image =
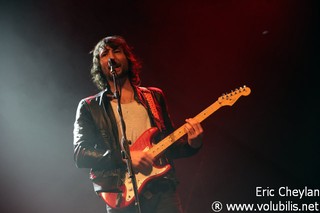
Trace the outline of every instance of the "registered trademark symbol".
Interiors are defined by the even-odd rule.
[[[214,201],[211,206],[213,211],[216,212],[220,212],[222,209],[222,203],[218,201]]]

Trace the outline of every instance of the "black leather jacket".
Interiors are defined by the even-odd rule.
[[[121,157],[121,149],[118,136],[118,128],[116,124],[115,117],[110,102],[110,91],[104,91],[92,96],[81,100],[78,106],[74,126],[74,159],[78,168],[91,168],[90,177],[94,184],[94,188],[97,193],[103,191],[117,191],[118,187],[122,184],[123,178],[126,170],[126,166]],[[167,108],[164,95],[160,89],[154,88],[147,88],[135,87],[135,100],[142,104],[147,109],[151,122],[151,126],[161,129],[161,138],[174,130]],[[173,159],[190,156],[196,153],[199,149],[194,149],[187,144],[186,140],[179,140],[170,147],[164,154],[166,160],[173,166]],[[158,112],[162,121],[155,119],[143,93],[146,91],[151,92],[153,98]],[[170,172],[171,176],[174,176],[174,171]]]

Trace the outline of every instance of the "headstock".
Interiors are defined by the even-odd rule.
[[[231,93],[224,94],[221,96],[220,96],[218,100],[219,104],[223,105],[223,106],[227,105],[231,106],[242,96],[246,96],[250,94],[251,93],[251,89],[248,87],[244,85],[244,86],[239,88],[235,90],[230,92]]]

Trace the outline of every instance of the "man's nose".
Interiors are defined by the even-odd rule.
[[[115,59],[115,55],[112,50],[111,52],[110,50],[109,55],[110,60],[111,59]]]

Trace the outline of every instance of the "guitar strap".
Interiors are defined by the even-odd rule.
[[[151,92],[150,89],[143,87],[139,87],[143,93],[144,96],[150,108],[152,114],[154,118],[156,124],[158,128],[161,132],[165,130],[165,128],[162,117],[161,116],[158,111]]]

